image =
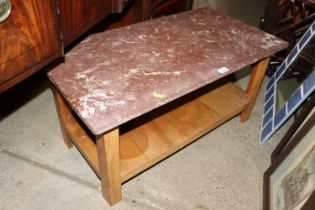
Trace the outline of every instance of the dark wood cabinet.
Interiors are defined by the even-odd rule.
[[[128,3],[129,4],[133,2],[130,0],[111,0],[113,1],[105,0],[59,0],[60,16],[60,20],[63,37],[64,46],[68,46],[70,44],[80,36],[86,32],[95,25],[106,17],[113,13],[121,13]]]
[[[186,10],[189,8],[191,0],[3,0],[11,3],[11,13],[8,18],[0,23],[0,93],[6,90],[29,76],[62,55],[63,49],[67,46],[72,43],[98,23],[101,25],[100,30],[115,28],[141,21]],[[4,7],[0,4],[0,17]]]
[[[172,14],[180,12],[185,11],[191,8],[192,0],[143,0],[143,19],[149,19]]]
[[[7,19],[0,23],[0,92],[4,91],[19,81],[25,78],[41,67],[50,62],[54,59],[61,55],[60,40],[59,30],[57,26],[57,17],[55,1],[53,0],[11,0],[11,14]]]
[[[164,15],[167,15],[183,11],[190,9],[192,0],[114,0],[110,1],[102,0],[60,0],[58,1],[60,13],[60,23],[63,36],[63,42],[64,46],[67,46],[102,20],[104,20],[104,24],[100,27],[110,29],[119,27],[146,20]]]
[[[125,9],[122,13],[118,14],[112,15],[106,20],[108,25],[107,29],[111,29],[131,24],[137,22],[143,21],[158,17],[172,14],[185,11],[191,9],[193,0],[134,0],[129,2]]]
[[[63,34],[63,41],[65,46],[69,45],[72,42],[84,33],[98,22],[103,19],[110,14],[111,10],[111,2],[103,0],[59,0],[60,16],[61,29]]]
[[[127,4],[131,2],[131,0],[117,0],[115,1],[116,0],[112,1],[112,6],[111,8],[113,13],[118,13],[122,12],[122,11],[125,7]]]

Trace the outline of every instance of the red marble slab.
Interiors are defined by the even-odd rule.
[[[64,63],[58,66],[48,74],[49,77],[82,120],[95,135],[99,135],[132,119],[186,94],[273,54],[286,47],[287,43],[273,36],[209,8],[201,8],[196,10],[156,19],[129,26],[92,35],[88,37],[66,54]]]

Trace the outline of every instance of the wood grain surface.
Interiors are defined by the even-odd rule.
[[[33,74],[34,70],[32,67],[41,63],[47,63],[46,58],[50,61],[60,55],[61,55],[59,31],[57,27],[57,21],[56,6],[54,0],[31,0],[27,1],[11,0],[12,12],[8,19],[0,24],[0,92],[1,92],[28,76],[28,74],[24,72],[29,69]],[[22,74],[25,76],[18,76]]]

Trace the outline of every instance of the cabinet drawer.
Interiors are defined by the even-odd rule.
[[[29,0],[25,1],[19,0],[10,0],[11,4],[11,13],[7,19],[0,23],[0,92],[3,88],[1,87],[3,83],[23,73],[35,65],[43,61],[53,54],[61,54],[60,45],[59,32],[57,26],[56,6],[54,0]]]

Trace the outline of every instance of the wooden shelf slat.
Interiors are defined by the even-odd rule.
[[[242,111],[249,102],[247,95],[238,87],[231,83],[229,83],[204,95],[150,121],[121,135],[120,140],[121,166],[122,182],[127,180],[158,162],[187,145]]]
[[[133,129],[125,133],[120,136],[120,150],[121,172],[121,182],[124,182],[146,169],[172,154],[218,126],[227,120],[241,112],[249,102],[247,95],[238,87],[231,83],[228,83],[206,94],[180,106]],[[87,134],[74,117],[71,117],[65,125],[67,133],[82,154],[99,176],[99,169],[97,153],[97,149],[95,143]]]

